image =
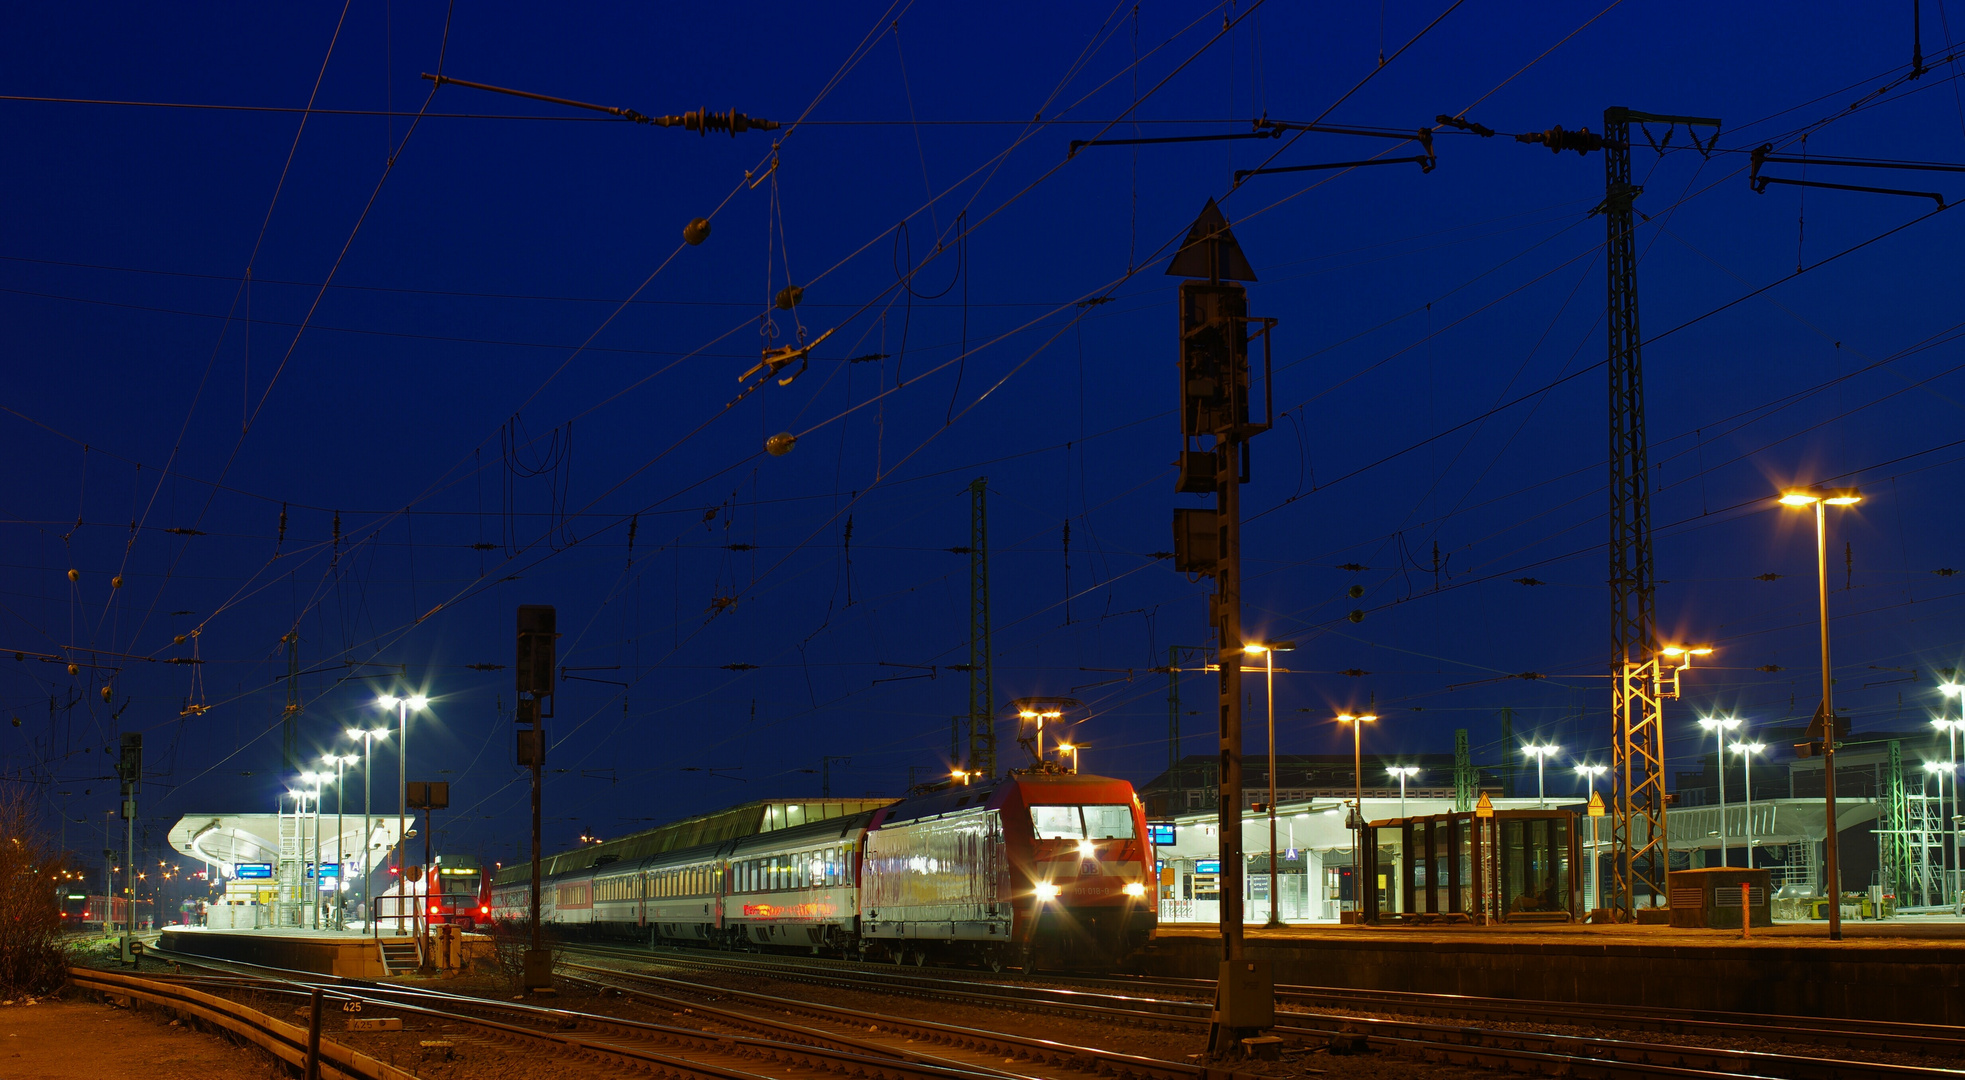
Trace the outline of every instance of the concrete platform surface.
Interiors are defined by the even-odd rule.
[[[330,942],[372,942],[375,938],[370,932],[357,929],[343,930],[296,928],[212,928],[197,926],[168,926],[161,929],[166,933],[227,936],[234,935],[258,938],[290,938],[296,940]],[[380,935],[385,939],[394,936],[408,937],[407,931],[400,935],[385,928]]]
[[[171,927],[163,929],[159,942],[160,949],[192,955],[351,978],[379,978],[387,976],[378,947],[371,935],[352,931],[311,930],[291,928],[247,930],[194,927]]]
[[[1844,942],[1831,942],[1826,922],[1780,922],[1771,927],[1754,927],[1751,939],[1742,941],[1738,929],[1677,928],[1658,924],[1505,924],[1493,926],[1396,924],[1364,927],[1326,923],[1299,925],[1275,929],[1252,926],[1245,930],[1246,941],[1342,940],[1433,941],[1442,943],[1463,940],[1646,945],[1664,943],[1740,947],[1778,946],[1847,948],[1851,941],[1867,947],[1920,947],[1953,945],[1965,949],[1965,919],[1949,916],[1921,916],[1880,921],[1844,921]],[[1220,939],[1217,924],[1160,924],[1158,936]]]
[[[1793,924],[1758,929],[1744,942],[1735,931],[1628,925],[1560,925],[1477,927],[1356,927],[1325,924],[1246,932],[1247,955],[1270,959],[1275,983],[1579,1003],[1715,1010],[1773,1016],[1828,1017],[1953,1025],[1965,1024],[1965,925],[1935,921],[1917,925],[1844,922],[1845,941],[1827,941],[1825,923]],[[1212,978],[1217,972],[1221,942],[1215,926],[1182,924],[1164,927],[1133,967],[1149,975]]]

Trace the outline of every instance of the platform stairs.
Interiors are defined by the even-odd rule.
[[[387,975],[392,976],[413,972],[422,967],[422,957],[419,937],[410,936],[379,938],[380,956]]]
[[[398,894],[386,894],[375,899],[374,918],[376,937],[381,960],[388,975],[393,976],[418,970],[423,966],[422,937],[416,933],[400,933],[396,931],[413,925],[414,919],[408,914],[414,910],[410,905],[417,902],[413,897],[408,900]]]

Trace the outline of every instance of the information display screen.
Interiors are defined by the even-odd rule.
[[[273,868],[271,863],[243,863],[234,865],[234,878],[245,880],[263,879],[270,880],[273,876]]]

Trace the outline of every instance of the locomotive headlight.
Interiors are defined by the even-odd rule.
[[[1050,881],[1039,881],[1035,887],[1035,894],[1040,902],[1049,902],[1057,899],[1060,892],[1059,887]]]
[[[1145,892],[1145,887],[1143,883],[1139,882],[1130,882],[1123,887],[1123,891],[1126,896],[1134,898],[1140,898],[1144,896]]]
[[[1081,840],[1078,844],[1078,849],[1079,855],[1083,858],[1090,858],[1094,856],[1096,851],[1096,847],[1091,840]]]

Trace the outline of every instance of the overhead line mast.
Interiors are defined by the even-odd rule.
[[[990,621],[987,510],[987,477],[978,477],[968,486],[971,494],[970,597],[969,703],[967,771],[984,778],[994,777],[996,770],[995,708],[993,697],[993,666]]]
[[[1638,124],[1655,150],[1663,153],[1679,124],[1687,127],[1694,150],[1710,155],[1722,121],[1712,118],[1645,113],[1619,106],[1606,109],[1602,134],[1560,128],[1514,135],[1518,142],[1546,145],[1553,153],[1603,151],[1605,158],[1605,198],[1593,211],[1606,219],[1609,479],[1610,503],[1609,568],[1613,735],[1613,876],[1609,893],[1622,917],[1633,918],[1638,890],[1664,897],[1668,857],[1664,757],[1659,700],[1676,694],[1676,679],[1669,691],[1661,684],[1657,636],[1650,505],[1650,487],[1637,290],[1633,202],[1643,189],[1631,181],[1631,124]],[[1444,114],[1436,122],[1488,138],[1496,134],[1491,128]],[[1670,125],[1662,140],[1652,137],[1644,124]],[[1712,128],[1712,137],[1702,144],[1694,128]]]

